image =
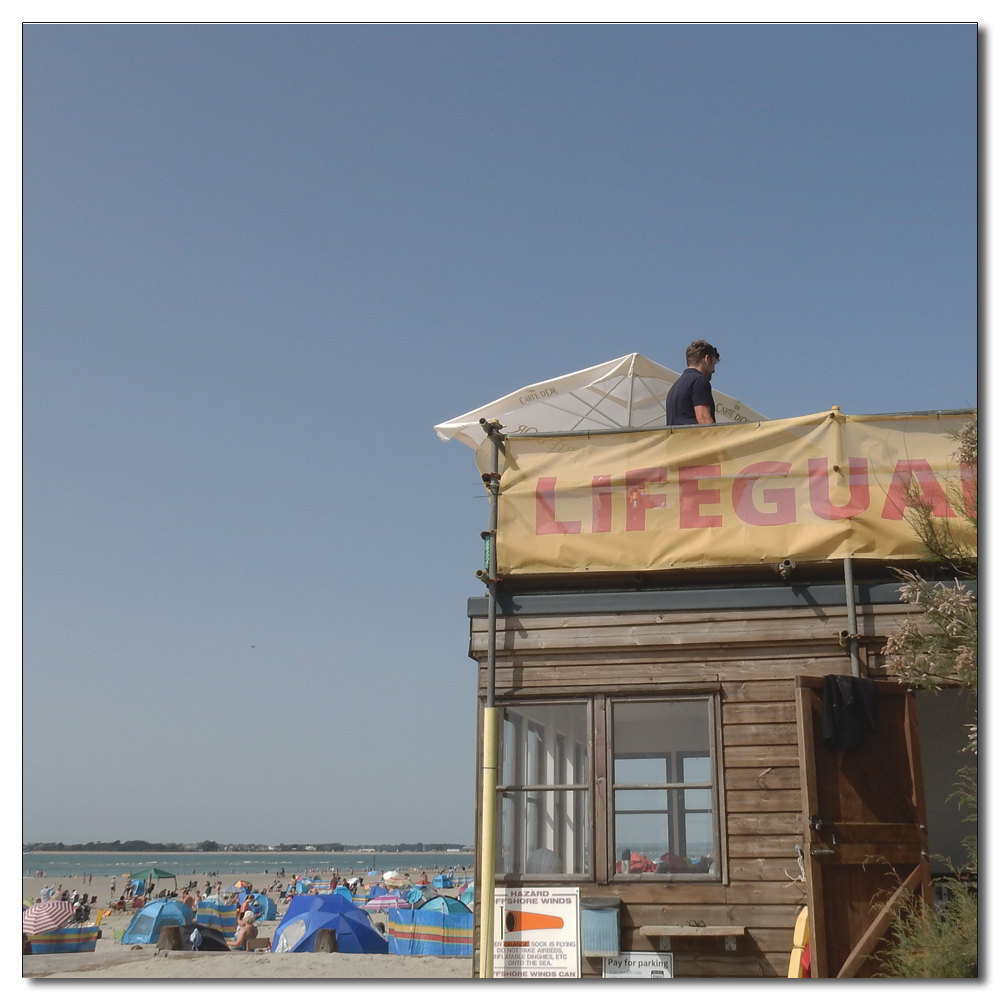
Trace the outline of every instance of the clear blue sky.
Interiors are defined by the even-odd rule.
[[[285,841],[469,840],[473,833],[475,698],[464,602],[475,594],[487,504],[470,449],[437,441],[431,426],[527,384],[636,351],[677,370],[689,341],[704,336],[722,351],[716,386],[773,418],[815,412],[835,403],[855,414],[962,407],[977,404],[976,30],[974,26],[28,26],[24,44],[24,724],[46,736],[24,750],[24,838]]]

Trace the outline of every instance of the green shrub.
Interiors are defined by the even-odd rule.
[[[948,903],[939,910],[932,906],[926,906],[919,897],[912,897],[899,908],[889,935],[890,945],[882,957],[884,970],[881,976],[892,978],[978,978],[978,906],[976,889],[956,878],[945,882],[952,895]]]

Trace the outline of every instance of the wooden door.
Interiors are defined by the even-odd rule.
[[[878,955],[898,903],[910,892],[920,892],[927,903],[932,901],[922,774],[920,764],[915,695],[894,682],[875,681],[877,731],[866,732],[863,744],[855,753],[828,750],[823,744],[821,726],[823,679],[802,677],[798,680],[797,703],[804,812],[804,855],[806,871],[812,977],[825,978],[870,978],[880,970]]]

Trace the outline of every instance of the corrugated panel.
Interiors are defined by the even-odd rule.
[[[609,909],[589,909],[585,908],[581,910],[581,954],[586,957],[618,957],[620,950],[619,913],[617,907]]]

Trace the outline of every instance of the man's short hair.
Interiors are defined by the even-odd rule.
[[[689,366],[701,360],[706,356],[712,356],[717,362],[720,357],[718,350],[705,340],[694,340],[686,350],[686,360]]]

